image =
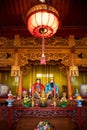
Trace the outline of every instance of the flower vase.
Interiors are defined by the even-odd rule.
[[[82,107],[82,103],[84,100],[85,99],[76,100],[78,99],[74,100],[77,102],[77,107]]]
[[[60,105],[62,108],[66,108],[67,106],[67,102],[61,102]]]
[[[22,105],[26,108],[31,107],[31,103],[27,103],[29,104],[24,104]]]
[[[62,108],[66,108],[67,105],[66,104],[62,104],[61,106]]]
[[[6,99],[6,101],[8,104],[7,105],[8,107],[12,107],[13,105],[13,101],[14,103],[15,99]]]
[[[30,107],[26,104],[24,104],[22,105],[26,108]]]

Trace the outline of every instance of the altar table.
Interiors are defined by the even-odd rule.
[[[85,121],[86,123],[87,119],[87,106],[80,107],[74,106],[69,106],[65,108],[57,107],[32,107],[26,108],[22,106],[16,106],[10,107],[4,106],[0,106],[0,108],[5,116],[7,116],[8,120],[8,130],[11,130],[13,120],[16,120],[24,115],[24,116],[41,117],[61,117],[59,116],[67,117],[71,118],[78,126],[78,129],[81,130],[83,129],[83,125]]]

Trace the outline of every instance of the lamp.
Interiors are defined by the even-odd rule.
[[[70,74],[70,76],[74,77],[75,76],[79,76],[79,73],[78,66],[75,65],[74,60],[74,55],[75,54],[71,53],[71,58],[70,56],[71,60],[71,64],[69,68]]]
[[[20,75],[20,66],[15,66],[15,65],[11,67],[11,76],[19,77]]]
[[[56,32],[59,27],[60,22],[59,18],[59,14],[57,10],[53,7],[49,5],[49,7],[47,10],[47,5],[45,4],[39,4],[32,7],[32,8],[28,10],[26,17],[27,27],[29,31],[32,35],[36,37],[41,38],[43,37],[43,35],[42,31],[44,32],[44,38],[47,38],[53,36]]]
[[[20,70],[19,61],[19,57],[18,50],[15,50],[14,61],[14,63],[11,68],[11,76],[20,77]],[[16,47],[16,49],[17,49],[17,48]]]
[[[79,76],[79,73],[78,66],[71,66],[69,67],[70,71],[70,76],[75,77],[75,76]]]
[[[30,33],[34,36],[40,38],[42,38],[42,54],[40,64],[42,65],[46,65],[46,61],[44,53],[44,38],[47,38],[53,36],[56,32],[59,27],[60,22],[59,18],[59,14],[57,10],[53,7],[49,5],[49,9],[47,4],[39,4],[37,5],[36,5],[29,10],[28,11],[26,17],[27,27]],[[43,3],[46,1],[42,0],[40,1]]]

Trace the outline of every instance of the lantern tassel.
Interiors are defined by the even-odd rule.
[[[42,65],[46,65],[46,61],[44,53],[43,53],[41,57],[40,65],[41,64]]]
[[[42,38],[42,54],[40,64],[42,65],[46,65],[46,61],[44,53],[44,35]]]

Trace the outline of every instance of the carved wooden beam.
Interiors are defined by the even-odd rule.
[[[16,36],[12,39],[7,38],[3,37],[0,37],[0,67],[5,66],[3,67],[12,66],[14,60],[14,56],[16,52],[17,49],[20,61],[19,65],[22,67],[23,66],[25,66],[31,63],[32,64],[36,64],[37,66],[40,62],[38,61],[40,61],[42,49],[41,44],[42,39],[40,39],[33,37],[23,38],[25,37],[21,37],[18,35],[14,35]],[[77,39],[76,40],[74,36],[69,36],[69,38],[54,37],[45,39],[45,54],[47,62],[47,64],[56,64],[61,65],[61,64],[65,66],[70,66],[70,59],[71,51],[73,48],[74,47],[75,51],[74,49],[75,60],[75,64],[79,66],[87,66],[87,37],[85,37]]]

